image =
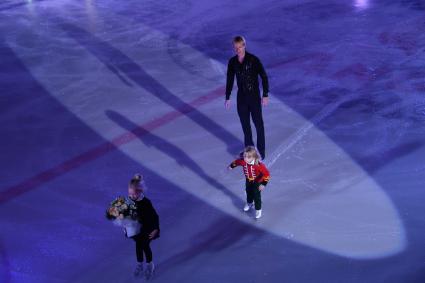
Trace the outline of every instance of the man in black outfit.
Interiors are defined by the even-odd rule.
[[[252,117],[257,133],[257,147],[262,158],[265,159],[265,142],[264,125],[262,115],[262,106],[268,105],[268,96],[269,88],[267,75],[261,62],[256,56],[250,53],[246,52],[246,40],[241,36],[236,36],[233,40],[233,45],[236,55],[230,59],[228,63],[226,89],[226,95],[225,106],[227,110],[230,106],[230,97],[233,87],[235,74],[238,88],[237,97],[237,109],[244,134],[244,140],[245,146],[253,145],[250,117]],[[258,76],[262,78],[263,94],[262,98],[260,94]]]

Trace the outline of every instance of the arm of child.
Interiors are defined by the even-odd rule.
[[[260,163],[260,165],[259,169],[262,175],[262,178],[260,183],[259,190],[262,191],[265,187],[271,178],[270,173],[266,167],[263,163]]]
[[[245,162],[241,159],[237,159],[233,161],[228,167],[229,171],[231,169],[233,169],[238,166],[242,166],[244,165],[243,162]]]
[[[152,224],[153,229],[149,234],[149,239],[153,239],[158,235],[160,231],[159,222],[159,217],[157,213],[150,200],[147,200],[145,210],[145,214],[149,215],[148,219],[149,218]]]

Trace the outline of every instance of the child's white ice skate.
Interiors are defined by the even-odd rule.
[[[260,209],[261,210],[256,210],[256,213],[255,218],[257,219],[261,218],[262,214],[262,210]]]
[[[243,211],[247,212],[248,211],[253,207],[253,203],[246,203],[243,209]]]
[[[154,274],[155,270],[155,266],[153,262],[149,262],[151,263],[148,263],[145,271],[145,276],[146,280],[148,280],[152,278]]]
[[[138,277],[142,275],[143,273],[144,265],[143,267],[143,262],[138,262],[134,271],[133,275],[136,277]]]

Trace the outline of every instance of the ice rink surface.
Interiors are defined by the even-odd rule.
[[[131,275],[136,263],[133,242],[104,218],[105,210],[114,197],[126,194],[128,180],[137,172],[144,174],[148,188],[146,192],[160,215],[161,237],[152,243],[157,271],[151,282],[303,282],[425,283],[425,96],[425,2],[420,0],[356,0],[218,1],[4,0],[0,3],[0,231],[0,283],[142,282]],[[236,85],[233,92],[231,110],[223,109],[226,64],[233,54],[231,40],[237,33],[247,37],[247,50],[261,59],[269,76],[271,89],[269,105],[263,109],[266,133],[266,159],[272,178],[263,195],[263,217],[256,222],[252,213],[241,212],[244,202],[244,180],[240,167],[230,172],[225,168],[243,148],[243,134],[236,111]]]

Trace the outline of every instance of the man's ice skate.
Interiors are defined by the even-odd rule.
[[[243,209],[246,213],[248,211],[253,207],[253,203],[246,203]]]
[[[261,210],[256,210],[256,213],[255,218],[258,219],[262,216],[262,210],[260,209]]]
[[[153,262],[149,262],[151,263],[148,263],[145,271],[145,278],[148,280],[152,278],[154,274],[155,270],[155,266]]]
[[[144,265],[143,267],[143,262],[138,262],[140,263],[137,263],[136,267],[133,274],[134,274],[135,277],[141,276],[143,273]]]

